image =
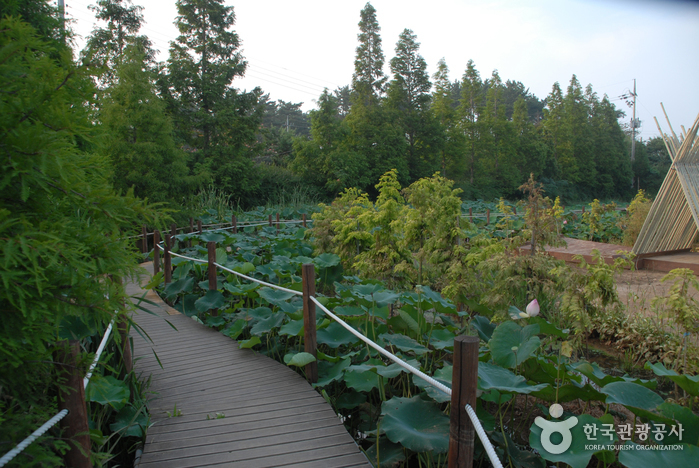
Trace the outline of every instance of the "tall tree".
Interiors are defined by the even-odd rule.
[[[456,116],[449,77],[449,69],[443,57],[439,62],[437,72],[433,75],[434,85],[431,108],[434,118],[439,126],[439,137],[436,149],[439,151],[441,172],[444,177],[454,178],[454,174],[462,171],[461,146],[462,140],[455,126],[455,116]]]
[[[109,86],[115,80],[115,71],[118,66],[127,46],[132,44],[142,50],[145,62],[152,63],[155,57],[155,52],[152,48],[152,42],[144,35],[137,35],[143,23],[142,6],[132,5],[130,0],[99,0],[97,4],[89,7],[94,12],[97,19],[106,22],[106,28],[95,28],[87,40],[86,46],[81,53],[84,59],[99,67],[99,71],[97,75],[99,84],[103,87]]]
[[[132,187],[136,196],[159,202],[181,201],[182,197],[192,190],[195,182],[189,175],[185,152],[175,146],[172,120],[165,110],[165,103],[156,94],[153,73],[144,66],[144,56],[137,46],[128,46],[115,72],[116,82],[107,89],[100,106],[99,118],[103,125],[104,137],[101,152],[109,157],[113,165],[112,182],[114,187],[125,192]]]
[[[544,117],[542,121],[544,136],[551,150],[552,156],[551,164],[546,168],[545,173],[546,177],[553,179],[567,178],[568,171],[568,167],[574,164],[572,158],[563,122],[565,112],[563,102],[563,94],[559,83],[555,82],[546,100],[546,106],[544,110]]]
[[[475,67],[473,60],[469,60],[461,82],[461,91],[459,105],[457,110],[462,132],[465,138],[466,158],[466,168],[468,180],[472,186],[475,182],[477,168],[480,164],[481,148],[480,136],[481,132],[481,124],[479,120],[480,115],[483,111],[483,84],[479,73]]]
[[[242,93],[231,86],[234,78],[244,75],[246,63],[238,50],[240,43],[238,36],[232,29],[235,22],[234,7],[226,6],[223,0],[178,0],[176,24],[180,34],[175,42],[171,42],[170,55],[167,64],[167,75],[163,92],[168,98],[176,123],[179,136],[193,153],[192,161],[196,173],[210,174],[215,184],[237,197],[242,197],[257,186],[257,182],[252,167],[252,151],[248,146],[254,146],[257,131],[264,107],[257,105],[262,94],[258,87],[250,93]]]
[[[395,113],[397,122],[402,125],[408,144],[408,163],[410,180],[416,180],[420,178],[432,175],[436,169],[435,164],[434,140],[435,136],[435,123],[429,110],[431,84],[426,70],[427,65],[424,59],[419,53],[419,44],[411,30],[405,29],[400,35],[395,51],[397,55],[389,61],[393,77],[388,89],[387,107]]]
[[[352,79],[352,86],[356,99],[362,100],[365,104],[378,103],[378,99],[383,95],[385,84],[387,80],[383,70],[384,62],[384,55],[382,51],[382,42],[380,34],[380,28],[376,16],[376,9],[368,2],[361,11],[359,25],[360,31],[358,35],[359,45],[356,50],[355,69]]]

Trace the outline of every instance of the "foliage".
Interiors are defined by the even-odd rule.
[[[171,42],[170,54],[167,64],[167,75],[161,76],[160,89],[174,118],[177,135],[180,140],[191,153],[190,167],[194,173],[213,180],[216,185],[237,198],[244,197],[256,188],[258,182],[253,169],[251,146],[255,143],[258,129],[264,107],[258,104],[262,92],[258,87],[250,92],[240,92],[231,86],[233,79],[244,74],[247,65],[238,50],[240,43],[239,37],[232,29],[235,22],[233,7],[225,6],[222,0],[207,0],[203,1],[177,0],[178,14],[176,23],[180,33],[176,41]]]
[[[600,417],[597,408],[616,404],[652,423],[674,424],[697,420],[680,406],[665,400],[657,393],[657,382],[606,374],[596,363],[572,359],[570,331],[532,313],[526,319],[493,323],[483,316],[474,316],[467,325],[459,324],[455,305],[426,286],[404,291],[386,289],[385,283],[353,276],[337,277],[334,288],[319,300],[350,326],[448,386],[452,380],[453,338],[460,334],[478,334],[481,338],[478,370],[479,392],[477,413],[503,462],[515,466],[545,466],[542,458],[586,467],[594,455],[609,464],[617,462],[617,454],[588,448],[581,424],[577,431],[575,449],[558,459],[540,446],[536,424],[527,428],[534,413],[550,417],[543,404],[565,403],[582,422],[599,427],[616,422],[610,410]],[[448,435],[448,397],[397,365],[387,362],[319,310],[317,314],[319,379],[316,385],[372,460],[414,462],[444,467]],[[301,302],[299,296],[242,281],[237,276],[222,274],[217,291],[223,299],[216,317],[201,309],[197,314],[204,322],[238,341],[240,347],[251,347],[304,373],[302,365],[313,358],[303,352]],[[328,253],[313,258],[303,230],[264,228],[257,235],[252,231],[234,235],[221,232],[219,247],[234,246],[220,263],[264,281],[299,291],[301,263],[314,263],[320,284],[340,258]],[[176,293],[175,307],[187,313],[186,303],[205,294],[205,265],[182,260],[177,263],[173,277],[192,277],[190,289]],[[655,364],[652,371],[677,381],[691,392],[696,392],[696,376],[679,375]],[[395,176],[384,178],[384,199],[396,195]],[[696,442],[667,435],[663,443],[683,444],[688,451]],[[181,251],[187,255],[204,256],[204,248],[196,246]],[[351,206],[361,195],[347,192],[342,204]],[[203,241],[199,236],[183,235],[180,240]],[[477,447],[475,463],[487,464]],[[528,261],[544,255],[519,257]],[[650,444],[635,437],[635,443]]]
[[[543,198],[543,188],[540,183],[536,182],[531,174],[528,182],[519,188],[527,195],[527,209],[525,217],[527,225],[527,231],[524,233],[529,237],[531,244],[531,254],[535,256],[537,247],[543,250],[547,245],[554,247],[564,245],[564,242],[560,238],[560,229],[561,217],[563,210],[560,206],[558,197],[553,205],[548,197]]]
[[[166,113],[165,103],[157,96],[152,73],[144,68],[144,56],[136,47],[128,46],[121,56],[112,78],[112,84],[102,95],[99,115],[104,135],[99,150],[110,159],[113,168],[111,180],[114,187],[125,192],[132,188],[136,196],[156,202],[162,202],[177,206],[201,180],[189,176],[187,164],[187,154],[175,146],[172,121]]]
[[[70,50],[59,43],[41,38],[31,26],[15,18],[3,18],[0,22],[0,106],[0,148],[5,159],[0,180],[0,224],[3,258],[0,274],[3,284],[0,300],[4,314],[0,326],[0,400],[2,424],[0,440],[9,446],[16,444],[56,412],[52,365],[54,348],[59,341],[71,337],[68,332],[78,325],[87,330],[107,324],[126,297],[121,287],[105,279],[108,274],[124,277],[135,275],[137,269],[131,243],[121,235],[122,230],[144,221],[154,224],[160,222],[149,207],[130,193],[120,196],[109,186],[109,162],[92,151],[90,142],[97,140],[89,111],[95,91],[86,69],[73,64]],[[32,446],[18,463],[28,466],[53,466],[58,463],[51,449],[65,450],[65,444],[55,439],[55,432]]]
[[[577,332],[584,335],[590,331],[594,318],[604,313],[621,307],[615,284],[614,275],[626,267],[632,267],[632,263],[629,259],[622,257],[615,258],[613,264],[608,264],[597,249],[592,250],[593,263],[587,263],[583,257],[578,255],[574,258],[579,261],[579,268],[585,272],[570,271],[566,279],[567,287],[561,299],[561,309],[565,321],[573,325]]]
[[[620,224],[624,234],[622,239],[623,245],[632,246],[634,245],[652,205],[652,200],[646,198],[646,193],[640,189],[627,208],[628,220],[622,220]]]

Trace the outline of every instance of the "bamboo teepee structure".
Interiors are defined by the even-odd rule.
[[[690,249],[699,231],[699,140],[697,136],[699,129],[699,115],[688,132],[683,127],[679,138],[675,133],[663,108],[672,135],[663,133],[656,119],[656,124],[663,138],[672,162],[666,177],[648,214],[633,248],[635,254],[641,256],[656,253],[666,253],[686,250]]]

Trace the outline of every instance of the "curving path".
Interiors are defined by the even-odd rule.
[[[180,314],[165,304],[150,291],[146,297],[158,305],[141,304],[156,315],[137,310],[133,317],[135,322],[145,330],[153,342],[149,342],[132,329],[134,368],[144,378],[151,376],[150,391],[155,393],[149,403],[152,426],[148,429],[144,452],[138,464],[138,468],[215,466],[248,467],[367,467],[371,465],[324,399],[298,374],[278,362],[249,350],[241,350],[233,340]],[[142,296],[145,292],[137,283],[131,282],[126,285],[128,295]],[[142,264],[144,268],[152,275],[152,264]],[[181,416],[169,416],[176,408]],[[154,350],[163,367],[157,363]]]

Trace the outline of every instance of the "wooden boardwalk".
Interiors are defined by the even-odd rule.
[[[133,330],[135,372],[152,377],[150,390],[156,393],[149,403],[152,426],[148,429],[145,447],[137,468],[223,466],[246,467],[371,467],[369,463],[325,400],[298,374],[278,362],[249,350],[240,350],[235,341],[174,311],[150,293],[147,299],[159,301],[158,307],[142,303],[157,316],[138,311],[133,318],[149,335],[153,343],[146,341]],[[141,296],[144,292],[136,283],[128,283],[128,294]],[[167,416],[175,412],[175,405],[182,416]],[[162,365],[162,369],[153,354],[154,349]],[[178,329],[173,329],[166,320]]]

